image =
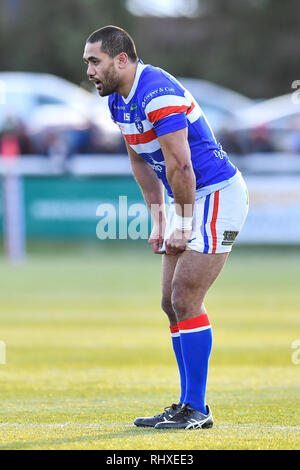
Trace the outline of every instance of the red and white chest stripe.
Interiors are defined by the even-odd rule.
[[[178,113],[185,113],[189,121],[193,122],[199,118],[201,114],[201,110],[197,104],[188,95],[183,97],[174,95],[165,95],[152,99],[145,108],[145,112],[147,119],[142,120],[143,131],[141,134],[134,123],[116,122],[118,125],[127,142],[137,153],[151,153],[160,149],[160,146],[153,124],[154,123],[163,118]]]

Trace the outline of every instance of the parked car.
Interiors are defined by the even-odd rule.
[[[208,81],[198,79],[182,77],[178,79],[186,89],[187,88],[199,104],[207,118],[214,132],[218,135],[226,124],[228,120],[234,118],[236,112],[242,109],[245,109],[253,105],[254,101],[247,97],[230,89],[224,87]]]
[[[119,129],[111,120],[106,98],[95,99],[94,95],[88,91],[62,78],[48,74],[21,72],[0,72],[0,129],[4,127],[8,121],[21,121],[26,128],[28,127],[31,134],[36,134],[38,130],[43,133],[43,122],[45,127],[59,128],[59,123],[68,121],[68,127],[72,128],[72,121],[76,128],[79,119],[82,127],[84,120],[87,126],[93,125],[102,137],[104,146],[109,151],[118,151],[122,143]],[[33,128],[36,123],[36,129]]]
[[[234,117],[236,111],[253,106],[254,100],[232,90],[205,80],[183,77],[179,77],[178,79],[182,84],[193,96],[202,109],[214,131],[217,134],[223,127],[227,121]],[[94,95],[99,97],[97,90],[93,90]]]
[[[267,152],[277,152],[300,153],[300,104],[294,103],[292,94],[286,94],[255,104],[247,109],[238,111],[232,119],[228,121],[222,137],[227,146],[226,150],[236,153]]]

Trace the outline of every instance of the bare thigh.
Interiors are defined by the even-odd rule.
[[[229,253],[213,254],[205,254],[194,251],[184,251],[178,258],[174,271],[171,289],[172,293],[172,306],[179,322],[199,315],[205,312],[203,301],[208,290],[217,278],[221,271],[228,257]]]

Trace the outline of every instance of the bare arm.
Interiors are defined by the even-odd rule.
[[[130,160],[132,171],[135,178],[141,189],[145,201],[149,209],[154,222],[154,226],[149,239],[149,243],[150,243],[154,252],[158,253],[163,243],[163,239],[165,227],[164,187],[161,181],[157,176],[154,171],[125,141],[125,142]]]
[[[195,177],[191,161],[190,150],[187,138],[187,128],[158,137],[166,164],[166,175],[174,196],[175,202],[182,216],[191,217],[193,212],[193,208],[195,196],[195,190],[196,186]]]
[[[164,204],[164,188],[162,182],[156,175],[154,171],[133,149],[125,142],[130,160],[132,171],[135,178],[141,189],[144,199],[148,206],[151,212],[151,206],[155,204]]]
[[[173,255],[180,253],[185,250],[187,242],[190,238],[192,231],[192,225],[193,209],[195,197],[196,185],[195,175],[191,161],[190,149],[187,137],[187,128],[185,128],[159,137],[159,140],[166,164],[166,175],[174,196],[176,213],[175,218],[175,230],[171,235],[169,240],[166,241],[166,253]]]

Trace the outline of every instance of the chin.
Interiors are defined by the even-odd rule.
[[[99,89],[98,94],[102,97],[108,96],[114,93],[114,91],[110,91],[104,90],[100,91]]]

